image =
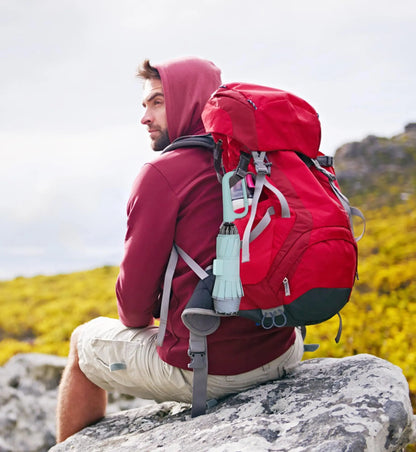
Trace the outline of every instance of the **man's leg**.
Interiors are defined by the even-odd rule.
[[[80,326],[72,333],[70,348],[67,365],[63,373],[58,395],[57,412],[57,442],[61,442],[73,434],[104,417],[107,403],[107,392],[90,381],[81,370],[79,366],[78,359],[77,343]]]

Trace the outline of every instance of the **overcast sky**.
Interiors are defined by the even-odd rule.
[[[142,164],[153,156],[140,122],[141,84],[135,77],[136,65],[146,57],[157,63],[174,57],[194,55],[210,59],[222,69],[224,81],[245,81],[273,86],[290,91],[306,99],[319,112],[323,130],[322,151],[332,155],[341,144],[361,139],[370,134],[389,137],[401,132],[407,123],[416,121],[415,69],[416,11],[414,0],[338,0],[264,1],[228,0],[162,0],[143,2],[138,0],[0,0],[0,280],[22,275],[51,274],[92,268],[107,264],[118,265],[122,255],[125,229],[125,207],[132,182]]]

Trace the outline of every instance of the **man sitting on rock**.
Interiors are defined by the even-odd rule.
[[[192,402],[192,371],[188,369],[188,351],[189,332],[181,320],[181,315],[199,279],[181,258],[174,273],[165,339],[161,347],[156,346],[158,327],[154,325],[154,318],[159,316],[160,302],[165,271],[173,243],[177,243],[203,268],[209,267],[215,257],[216,239],[222,219],[222,197],[213,162],[212,152],[202,147],[189,147],[166,152],[142,168],[134,183],[127,210],[128,216],[125,250],[116,286],[119,320],[100,317],[80,326],[72,334],[70,352],[59,390],[57,416],[57,442],[61,441],[105,416],[107,391],[114,391],[157,401]],[[262,329],[250,320],[238,317],[222,318],[219,329],[208,337],[209,362],[208,397],[214,399],[245,390],[254,385],[278,378],[300,361],[303,353],[303,339],[291,328]],[[142,124],[146,126],[153,151],[160,151],[180,136],[205,134],[201,118],[203,108],[210,95],[221,84],[220,71],[212,62],[196,58],[185,58],[153,66],[146,60],[137,73],[144,81]]]

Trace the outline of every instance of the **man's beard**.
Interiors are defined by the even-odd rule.
[[[170,144],[170,141],[167,129],[163,130],[161,130],[158,138],[152,141],[151,146],[154,151],[161,151],[167,146]]]

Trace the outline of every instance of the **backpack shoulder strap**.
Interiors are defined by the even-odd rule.
[[[171,288],[173,276],[179,255],[196,274],[201,279],[181,316],[183,322],[190,331],[188,356],[192,359],[188,366],[193,372],[192,418],[205,413],[208,404],[214,401],[207,401],[208,360],[207,353],[207,336],[217,330],[220,324],[220,317],[213,311],[211,294],[214,282],[212,270],[205,271],[183,250],[176,244],[174,244],[170,256],[165,275],[161,306],[160,322],[157,345],[162,346],[166,330]]]
[[[333,156],[325,155],[320,155],[315,158],[321,166],[322,167],[333,167],[334,161],[334,160]],[[296,152],[296,153],[301,160],[309,167],[313,166],[313,163],[311,158],[300,152]]]
[[[215,147],[215,143],[210,133],[205,135],[191,135],[179,137],[163,149],[163,153],[165,153],[179,148],[200,147],[206,148],[213,151]]]
[[[209,276],[207,272],[202,269],[187,253],[174,243],[171,252],[165,273],[162,296],[161,302],[160,321],[157,342],[158,347],[163,345],[164,338],[166,331],[167,321],[172,283],[179,255],[196,274],[202,280]]]

